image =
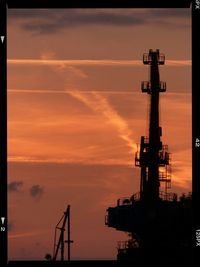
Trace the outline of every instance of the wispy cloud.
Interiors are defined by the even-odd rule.
[[[14,234],[8,234],[8,239],[10,239],[23,238],[30,237],[40,235],[44,232],[39,231],[35,232],[31,231],[31,232],[18,233]]]
[[[132,164],[132,161],[127,161],[127,159],[119,158],[120,159],[112,158],[106,158],[98,154],[106,154],[106,149],[102,149],[102,151],[98,148],[96,151],[96,159],[94,155],[91,155],[93,156],[88,155],[88,150],[90,150],[86,148],[81,150],[82,154],[82,157],[77,158],[76,156],[70,156],[66,158],[58,158],[48,157],[44,158],[36,157],[30,157],[22,156],[24,157],[12,156],[8,156],[8,162],[11,163],[29,163],[37,165],[38,164],[57,164],[61,165],[72,164],[79,164],[79,166],[85,166],[89,164],[93,165],[98,164],[99,166],[122,165],[128,165]],[[87,151],[87,155],[83,154],[83,150],[86,152]],[[109,153],[112,149],[109,148]],[[94,151],[93,154],[95,153]]]
[[[141,60],[125,60],[105,59],[94,60],[86,59],[82,60],[76,59],[71,60],[63,59],[65,60],[57,59],[8,59],[7,62],[10,65],[32,65],[30,66],[39,65],[56,66],[60,67],[71,66],[69,67],[78,66],[111,66],[115,67],[122,66],[131,66],[129,67],[136,66],[143,66],[143,64]],[[169,66],[174,66],[178,67],[185,66],[191,66],[191,60],[166,60],[166,65]]]
[[[127,145],[131,148],[131,152],[135,152],[137,148],[136,143],[133,139],[131,130],[130,130],[128,125],[125,119],[123,119],[111,105],[105,97],[101,94],[96,92],[92,92],[89,94],[83,94],[79,91],[75,91],[73,92],[69,92],[69,94],[83,103],[89,107],[96,112],[97,112],[103,115],[107,120],[110,123],[116,128],[118,135],[122,140],[124,140]]]
[[[176,67],[181,66],[179,67],[184,66],[182,67],[187,66],[191,66],[192,65],[192,61],[190,60],[166,60],[166,65],[169,66],[178,66]]]
[[[142,65],[141,60],[114,60],[110,59],[106,60],[92,60],[88,59],[80,60],[79,59],[65,60],[57,59],[59,60],[53,59],[8,59],[7,62],[8,64],[17,65],[40,65],[67,66],[130,66],[135,65],[139,66]]]
[[[39,89],[9,89],[8,87],[7,92],[10,93],[25,93],[42,94],[66,94],[74,91],[73,89],[71,90],[57,90]],[[84,94],[87,94],[93,92],[101,93],[105,94],[118,95],[128,95],[126,94],[135,95],[139,95],[139,93],[131,91],[125,90],[121,91],[103,90],[95,90],[91,89],[93,90],[78,90]]]
[[[14,22],[15,24],[18,23],[23,29],[36,34],[49,34],[57,32],[66,29],[74,27],[94,26],[94,25],[126,27],[130,26],[132,27],[139,26],[147,24],[154,24],[156,23],[158,27],[170,26],[174,26],[174,22],[178,26],[182,26],[183,22],[179,20],[182,18],[189,19],[191,13],[189,9],[130,9],[72,9],[68,10],[66,9],[49,10],[51,9],[27,10],[28,9],[20,10],[16,10],[8,9],[8,20],[9,24]],[[166,23],[162,24],[163,20]],[[157,23],[158,21],[161,23]],[[176,23],[178,20],[178,24]],[[188,24],[190,23],[186,21]]]
[[[79,64],[70,64],[70,62],[66,62],[62,60],[56,60],[55,58],[55,54],[52,50],[49,50],[42,52],[41,56],[39,60],[42,60],[40,61],[45,63],[44,64],[52,68],[53,70],[58,71],[60,72],[58,73],[66,72],[66,68],[69,76],[69,73],[76,76],[77,77],[84,78],[88,78],[88,77],[85,72],[84,72],[76,66]],[[54,62],[54,61],[56,61],[55,65]],[[34,65],[36,64],[34,63],[33,63]],[[50,64],[47,63],[49,62]],[[43,64],[42,62],[41,64]]]

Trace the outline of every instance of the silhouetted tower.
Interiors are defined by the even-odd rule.
[[[166,183],[165,189],[167,190],[170,186],[171,179],[170,176],[169,168],[166,167],[171,164],[169,164],[169,154],[167,151],[167,145],[163,146],[161,140],[162,133],[162,129],[159,124],[159,92],[166,92],[166,83],[160,81],[159,72],[159,65],[163,65],[165,61],[165,56],[159,52],[159,50],[154,51],[150,49],[148,54],[145,53],[143,56],[143,63],[149,65],[150,65],[150,81],[142,82],[141,87],[142,92],[148,93],[150,96],[150,109],[149,132],[149,138],[144,136],[141,137],[140,150],[140,154],[138,151],[136,154],[135,161],[135,165],[141,168],[140,198],[149,202],[154,202],[159,200],[160,194],[159,190],[161,181]],[[160,171],[160,167],[165,167],[162,171]]]
[[[150,66],[150,80],[142,82],[141,87],[142,92],[147,93],[150,97],[149,128],[149,137],[141,136],[140,150],[136,152],[135,159],[135,165],[141,169],[140,191],[127,198],[117,199],[117,206],[108,208],[107,211],[105,223],[108,227],[112,227],[120,231],[128,232],[130,239],[126,241],[119,242],[117,260],[130,260],[136,263],[140,263],[145,261],[145,257],[151,256],[153,260],[160,258],[161,263],[164,257],[166,258],[166,248],[171,251],[167,258],[170,261],[174,260],[174,255],[179,255],[179,261],[183,253],[176,254],[173,249],[191,247],[192,241],[191,200],[191,195],[186,201],[177,199],[177,194],[166,192],[171,186],[170,157],[167,145],[163,145],[161,139],[162,133],[162,129],[159,123],[159,94],[166,91],[166,83],[161,81],[159,75],[159,65],[163,65],[165,61],[165,56],[159,52],[159,50],[154,51],[150,49],[148,54],[143,54],[143,63]],[[154,248],[153,253],[149,256],[146,248]],[[157,253],[157,248],[162,248],[162,253]],[[184,254],[185,259],[189,260],[189,254]],[[163,189],[162,182],[164,183],[164,191]]]

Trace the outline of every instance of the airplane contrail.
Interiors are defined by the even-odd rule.
[[[15,59],[7,59],[7,63],[10,65],[38,65],[59,66],[63,66],[61,67],[68,66],[119,66],[143,66],[143,64],[141,60],[124,60],[104,59],[95,60],[87,59],[82,60],[76,59],[69,60],[65,59]],[[166,60],[166,65],[169,66],[191,66],[191,60]]]
[[[101,114],[107,119],[109,123],[116,127],[118,135],[123,141],[125,141],[128,147],[131,148],[131,152],[136,152],[137,148],[136,141],[135,143],[132,137],[131,138],[132,132],[127,123],[117,112],[103,95],[97,92],[91,92],[90,94],[86,94],[82,93],[79,91],[70,91],[72,92],[68,92],[71,96],[77,99],[93,110],[100,113]]]

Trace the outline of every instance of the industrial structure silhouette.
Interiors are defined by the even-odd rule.
[[[119,242],[117,259],[121,261],[131,261],[141,263],[145,260],[145,255],[150,262],[149,255],[151,255],[154,262],[160,258],[161,262],[165,257],[165,261],[190,262],[192,242],[192,211],[191,202],[192,198],[191,194],[186,197],[184,196],[178,200],[177,194],[167,192],[171,186],[170,155],[168,151],[168,146],[163,144],[161,140],[162,134],[162,129],[159,123],[159,94],[166,91],[166,83],[161,81],[159,75],[159,65],[163,65],[165,61],[165,56],[159,52],[159,50],[154,51],[150,49],[148,54],[143,54],[143,63],[150,66],[150,81],[142,82],[141,87],[142,92],[150,95],[150,110],[149,137],[141,136],[140,151],[137,151],[135,157],[135,166],[140,167],[141,171],[140,186],[140,191],[129,198],[117,199],[117,207],[108,207],[105,224],[120,231],[128,232],[131,238],[127,241],[123,242]],[[188,251],[184,254],[182,250],[185,249]]]

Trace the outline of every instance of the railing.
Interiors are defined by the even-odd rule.
[[[118,241],[117,245],[117,249],[120,250],[125,250],[138,247],[138,244],[136,240],[132,239],[125,241]]]
[[[117,249],[119,250],[123,250],[129,248],[129,242],[127,241],[118,241],[117,244]]]
[[[151,82],[149,81],[142,81],[141,86],[141,90],[142,92],[146,92],[150,94],[152,90],[151,86]],[[161,92],[165,92],[166,90],[166,82],[160,81],[159,86],[159,91]]]
[[[128,197],[124,197],[117,200],[117,206],[130,205],[132,204],[130,198]]]
[[[146,64],[151,64],[152,60],[151,54],[152,52],[151,50],[150,53],[144,53],[143,56],[143,63]],[[159,65],[163,65],[165,62],[165,55],[163,54],[158,53],[157,56],[157,62]]]
[[[144,144],[149,144],[149,138],[146,136],[144,136]]]
[[[163,149],[159,151],[159,165],[162,166],[166,165],[170,165],[171,157],[170,158],[171,154],[171,153],[168,152],[168,145],[163,145],[162,148]]]
[[[164,200],[165,201],[177,201],[177,194],[173,193],[166,193],[162,191],[160,191],[159,195],[160,199]]]
[[[124,197],[117,200],[117,206],[131,205],[135,202],[140,201],[141,198],[140,197],[141,193],[139,192],[137,192],[137,193],[133,195],[130,197]],[[167,193],[163,191],[160,191],[159,193],[159,197],[161,200],[168,201],[177,201],[177,194],[175,193]],[[105,222],[107,222],[108,219],[107,216],[106,214]]]
[[[130,197],[124,197],[117,200],[117,204],[118,206],[131,205],[136,201],[139,201],[140,199],[140,192],[138,192],[134,194]]]
[[[167,173],[165,172],[159,172],[159,180],[162,181],[167,181],[168,180]]]
[[[142,81],[141,86],[141,87],[142,92],[146,92],[149,93],[151,92],[151,83],[148,81]]]
[[[169,165],[169,161],[170,161],[169,157],[169,153],[168,152],[160,151],[159,154],[159,165],[162,166]]]
[[[165,92],[166,90],[166,82],[160,81],[160,89],[159,87],[160,91],[161,92]],[[163,62],[163,64],[164,64],[164,63]]]
[[[163,54],[159,54],[158,61],[159,64],[162,65],[165,63],[165,55]]]
[[[150,55],[148,53],[144,53],[143,56],[143,63],[146,64],[150,64],[152,60]]]
[[[136,200],[136,202],[140,200],[140,192],[138,192],[130,197],[124,197],[117,200],[117,206],[132,205]],[[168,201],[177,201],[177,194],[175,193],[168,193],[161,191],[159,193],[159,197],[161,200]],[[105,221],[108,219],[106,216]]]

